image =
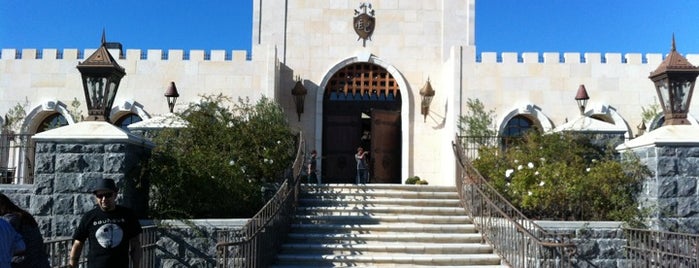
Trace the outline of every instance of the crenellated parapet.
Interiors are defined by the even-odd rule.
[[[648,64],[656,66],[662,62],[664,54],[654,53],[643,54],[639,53],[602,53],[556,52],[543,52],[545,53],[531,52],[518,53],[516,52],[483,52],[476,56],[475,61],[479,63],[500,63],[504,64],[525,63],[564,64],[620,64],[637,65]],[[689,54],[684,56],[691,62],[699,63],[699,54]]]
[[[175,61],[223,61],[240,62],[249,61],[251,57],[246,50],[184,50],[172,49],[168,50],[152,49],[143,50],[139,49],[128,49],[123,53],[117,49],[110,49],[110,53],[114,55],[120,55],[118,59],[125,60],[139,60],[156,61],[160,60]],[[82,50],[76,49],[64,49],[60,50],[51,48],[45,49],[1,49],[0,54],[0,60],[80,60],[97,49],[86,49]]]

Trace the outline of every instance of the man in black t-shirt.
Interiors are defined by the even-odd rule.
[[[112,179],[102,179],[93,191],[98,207],[87,212],[81,219],[78,227],[73,236],[74,241],[70,255],[69,267],[77,267],[80,255],[85,242],[89,238],[88,268],[129,267],[129,254],[134,268],[138,268],[141,257],[141,248],[139,237],[142,229],[133,211],[125,207],[116,205],[116,200],[118,189]]]

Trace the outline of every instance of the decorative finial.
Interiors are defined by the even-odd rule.
[[[106,31],[103,27],[102,39],[101,37],[101,43],[102,45],[106,44]]]
[[[672,37],[672,42],[671,51],[676,51],[675,37],[673,32]]]

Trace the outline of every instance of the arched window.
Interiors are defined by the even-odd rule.
[[[68,123],[66,119],[62,114],[58,113],[54,113],[46,117],[39,125],[36,131],[36,133],[44,132],[44,131],[64,126],[68,125]]]
[[[117,126],[126,131],[128,131],[128,130],[127,126],[133,123],[134,123],[142,121],[142,118],[136,114],[132,113],[130,113],[123,116],[114,122],[114,125]]]
[[[665,122],[665,118],[664,114],[660,114],[654,118],[655,119],[651,121],[651,124],[647,131],[651,131],[661,127],[664,123]]]
[[[505,149],[507,145],[520,138],[528,131],[534,129],[534,122],[530,119],[525,116],[521,115],[517,115],[508,121],[501,135],[501,143]]]

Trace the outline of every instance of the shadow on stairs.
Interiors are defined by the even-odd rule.
[[[273,267],[377,267],[506,267],[490,245],[485,243],[461,205],[455,187],[440,186],[384,184],[357,185],[353,184],[326,184],[322,185],[303,185],[304,193],[300,200],[292,228],[285,241]]]

